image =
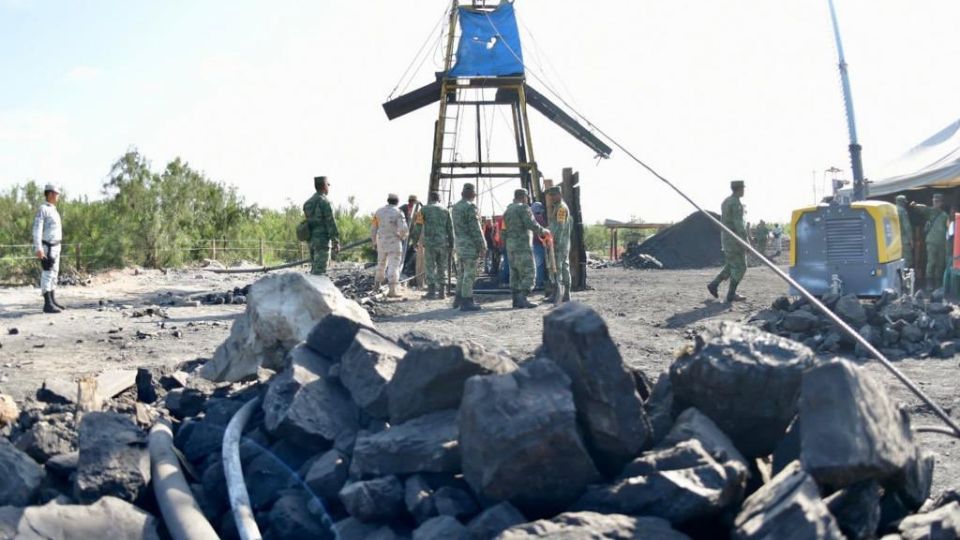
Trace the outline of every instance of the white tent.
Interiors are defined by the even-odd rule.
[[[884,168],[881,175],[883,179],[869,184],[868,196],[883,196],[913,189],[936,188],[947,188],[960,186],[960,119],[945,128],[910,150],[904,155]]]

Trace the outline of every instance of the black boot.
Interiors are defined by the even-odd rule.
[[[480,305],[476,304],[472,296],[468,298],[462,298],[462,303],[459,309],[464,312],[480,311],[482,309]]]
[[[532,303],[527,299],[527,295],[523,293],[516,293],[514,303],[514,307],[522,309],[528,309],[537,307],[537,305]]]
[[[719,283],[718,279],[710,282],[707,286],[708,292],[715,298],[719,299],[718,289]]]
[[[562,302],[570,302],[571,298],[570,297],[570,293],[568,289],[565,289],[563,295]]]
[[[55,291],[50,291],[49,296],[50,294],[50,299],[53,306],[61,310],[61,311],[66,309],[64,306],[58,303],[55,297]]]
[[[437,296],[437,298],[441,300],[445,299],[447,295],[446,294],[446,286],[442,284],[438,287]]]
[[[434,285],[428,285],[428,289],[427,294],[422,298],[427,299],[437,299],[436,288]]]
[[[456,293],[452,306],[455,309],[460,308],[462,305],[464,300],[460,294],[461,293]]]
[[[512,308],[518,308],[518,294],[515,290],[511,292],[512,300]]]
[[[737,301],[742,301],[746,298],[736,293],[739,282],[731,280],[727,294],[726,299],[726,303],[731,303]]]
[[[54,306],[51,300],[51,294],[52,293],[48,292],[43,293],[44,302],[43,313],[61,313],[61,310]]]

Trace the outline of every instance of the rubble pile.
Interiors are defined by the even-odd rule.
[[[621,263],[625,268],[644,269],[660,270],[664,268],[664,264],[652,255],[640,252],[641,243],[632,241],[627,244],[625,252],[621,256]]]
[[[662,263],[662,268],[673,269],[705,268],[723,265],[723,255],[721,247],[720,232],[716,225],[700,212],[694,212],[680,222],[662,230],[636,247],[632,256],[647,255]],[[719,215],[711,214],[718,219]]]
[[[887,290],[879,298],[862,300],[853,295],[826,294],[822,299],[823,303],[889,358],[926,357],[952,358],[958,351],[957,340],[960,336],[960,312],[955,305],[945,302],[941,291],[937,291],[927,298],[920,292],[913,296],[897,294]],[[771,307],[752,316],[749,323],[766,331],[800,342],[820,353],[852,353],[866,356],[866,351],[840,331],[836,324],[820,313],[804,299],[794,300],[785,296],[774,301]]]
[[[281,275],[265,277],[252,286],[248,308],[213,361],[167,373],[140,370],[133,388],[77,421],[75,404],[27,404],[0,438],[0,537],[49,525],[63,531],[84,527],[79,537],[116,538],[156,538],[160,516],[149,489],[150,472],[143,443],[144,429],[160,417],[171,418],[190,488],[202,512],[223,539],[238,537],[226,491],[221,446],[226,425],[245,403],[260,399],[241,439],[240,458],[253,513],[265,538],[411,539],[654,538],[662,539],[859,538],[956,538],[960,531],[960,508],[954,491],[930,500],[934,459],[917,446],[907,417],[867,373],[846,360],[821,360],[810,348],[751,326],[727,322],[706,327],[649,389],[641,372],[627,368],[601,317],[587,306],[569,302],[544,317],[542,345],[531,358],[517,359],[490,352],[478,344],[410,333],[395,339],[378,332],[363,309],[345,299],[328,279]],[[198,373],[221,379],[215,383],[197,377]]]

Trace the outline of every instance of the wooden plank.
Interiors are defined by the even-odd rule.
[[[104,372],[97,376],[96,380],[98,394],[102,401],[108,400],[116,396],[134,386],[136,381],[136,370],[116,370]]]

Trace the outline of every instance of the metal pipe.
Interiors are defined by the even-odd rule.
[[[260,397],[255,397],[242,406],[232,418],[227,427],[223,437],[222,458],[230,505],[240,540],[261,540],[262,537],[254,517],[243,475],[239,451],[240,439],[244,428],[260,401]]]
[[[150,430],[148,442],[153,489],[167,529],[174,540],[219,540],[219,536],[203,514],[195,500],[181,470],[174,448],[172,429],[168,421],[160,420]]]
[[[866,194],[861,153],[862,149],[858,141],[853,101],[847,65],[845,59],[838,21],[834,7],[833,0],[828,0],[833,29],[839,60],[838,66],[840,72],[849,138],[849,149],[853,179],[853,200],[858,201],[866,198]]]
[[[271,271],[289,268],[310,263],[312,259],[304,259],[296,261],[268,267],[264,267],[237,269],[204,269],[210,272],[220,274],[235,274],[258,273],[266,273]],[[368,238],[349,243],[337,252],[340,253],[371,243],[373,239]]]

